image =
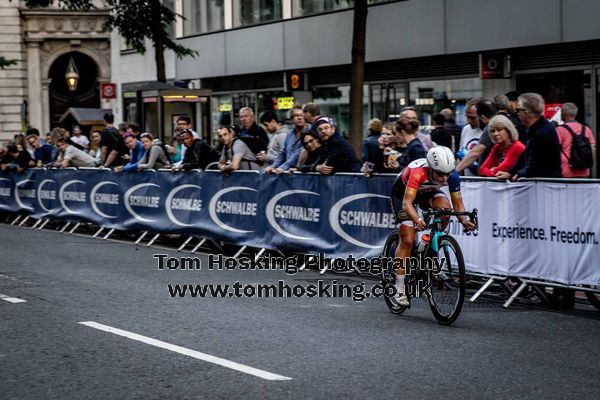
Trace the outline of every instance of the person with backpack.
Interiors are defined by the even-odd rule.
[[[114,122],[114,115],[111,113],[106,113],[104,116],[105,127],[102,131],[101,136],[101,166],[109,168],[123,165],[123,161],[122,156],[127,154],[128,150],[124,142],[123,138],[119,133],[117,129],[113,126]]]
[[[575,120],[578,112],[577,106],[573,103],[568,102],[563,104],[561,112],[564,124],[557,127],[556,130],[561,148],[561,167],[562,173],[565,178],[570,178],[579,177],[586,178],[590,175],[590,171],[596,156],[596,145],[595,140],[590,128],[580,123]]]
[[[185,129],[181,132],[180,137],[186,150],[181,163],[177,166],[173,167],[174,172],[175,171],[196,169],[200,169],[204,170],[210,164],[219,160],[219,156],[218,152],[205,142],[202,140],[195,137],[192,131],[188,129]]]
[[[236,170],[260,170],[260,165],[255,155],[246,144],[240,138],[236,137],[234,130],[228,127],[221,127],[218,131],[219,137],[223,144],[223,148],[219,162],[219,169],[226,174]]]

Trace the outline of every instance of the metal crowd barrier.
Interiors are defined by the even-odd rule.
[[[484,280],[480,288],[470,297],[469,301],[474,302],[494,284],[499,284],[508,292],[512,291],[505,282],[510,279],[518,283],[517,289],[513,291],[502,306],[507,309],[519,296],[526,289],[530,287],[537,291],[544,298],[544,293],[540,292],[539,286],[545,286],[557,288],[563,288],[585,292],[600,293],[600,287],[585,287],[578,285],[568,285],[552,281],[509,276],[486,274],[471,271],[467,271],[468,275]],[[576,178],[520,178],[517,182],[532,183],[537,183],[541,182],[579,184],[600,183],[600,179]],[[183,251],[189,246],[193,245],[192,249],[187,251],[194,253],[204,246],[207,242],[222,250],[222,246],[214,240],[190,234],[177,251]],[[139,245],[148,234],[155,234],[145,245],[152,246],[162,233],[143,231],[134,243]],[[503,182],[494,178],[470,176],[465,176],[460,179],[466,182]],[[74,234],[82,223],[75,223],[71,228],[71,222],[67,222],[60,230],[60,233]],[[10,225],[24,226],[31,217],[24,215],[18,214]],[[29,228],[41,230],[49,223],[51,219],[39,219]],[[209,169],[219,163],[211,163],[205,171],[196,169],[182,172],[192,172],[221,173],[219,169]],[[256,170],[231,171],[234,174],[260,174],[263,172]],[[248,250],[250,246],[242,245],[232,257],[236,258]],[[82,167],[81,170],[111,171],[111,169],[102,167]],[[255,249],[254,256],[256,261],[267,249],[266,248]],[[361,173],[337,173],[336,176],[365,176]],[[161,172],[176,173],[169,169],[148,169],[147,172]],[[109,239],[116,229],[111,229],[100,238],[104,240]],[[105,228],[101,226],[92,237],[98,238]],[[374,173],[373,176],[394,176],[398,175],[388,173],[382,174]],[[318,173],[302,173],[297,171],[293,174],[308,175],[321,175]],[[77,167],[59,168],[65,170],[77,170]],[[198,240],[195,245],[191,244],[194,239]],[[121,172],[125,174],[136,172]],[[35,169],[48,169],[46,168],[31,168]]]

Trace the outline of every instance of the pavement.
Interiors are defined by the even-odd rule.
[[[195,254],[204,268],[188,270],[160,270],[154,254],[165,254],[178,260],[191,254],[86,237],[0,225],[0,296],[0,344],[0,399],[290,399],[371,398],[453,399],[599,398],[600,321],[592,318],[525,307],[501,308],[501,303],[484,298],[465,306],[458,320],[451,326],[437,325],[425,301],[415,300],[410,310],[399,316],[389,313],[382,299],[371,297],[358,302],[346,297],[302,297],[280,298],[236,297],[213,298],[171,297],[168,285],[239,284],[243,287],[262,284],[317,285],[319,280],[327,284],[371,286],[377,282],[358,276],[325,274],[307,270],[290,275],[278,270],[208,270],[206,255]]]

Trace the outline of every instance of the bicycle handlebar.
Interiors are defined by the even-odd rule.
[[[423,218],[429,226],[429,220],[433,217],[456,216],[469,216],[470,221],[474,223],[476,230],[478,227],[478,220],[477,215],[479,210],[475,208],[472,212],[466,211],[455,211],[452,209],[431,209],[423,212]]]

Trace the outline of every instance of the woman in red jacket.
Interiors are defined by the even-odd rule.
[[[525,149],[525,145],[518,140],[518,133],[512,122],[508,118],[503,115],[496,115],[490,121],[488,126],[491,139],[495,144],[487,158],[480,168],[479,175],[489,177],[496,177],[500,179],[506,179],[506,175],[517,163],[521,154]]]

